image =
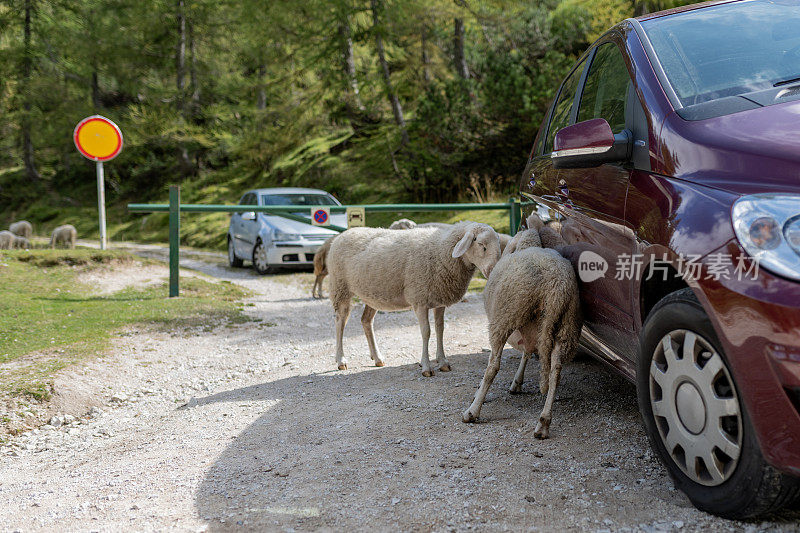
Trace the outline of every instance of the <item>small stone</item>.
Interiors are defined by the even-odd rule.
[[[91,408],[89,412],[89,416],[94,417],[96,417],[102,414],[104,412],[99,408],[95,406]]]
[[[72,423],[75,422],[75,417],[69,414],[63,416],[63,424],[67,425]]]
[[[399,498],[393,498],[391,501],[392,505],[396,505],[402,500]]]
[[[63,423],[63,421],[61,417],[58,416],[54,416],[50,418],[49,424],[54,427],[60,427]]]
[[[684,527],[684,522],[679,520],[675,521],[673,521],[672,524],[675,528],[680,529]]]
[[[127,395],[119,393],[118,394],[114,394],[111,398],[111,402],[123,403],[127,401],[128,399]]]
[[[527,502],[532,503],[536,502],[535,501],[535,497],[531,495],[526,495],[524,498]]]

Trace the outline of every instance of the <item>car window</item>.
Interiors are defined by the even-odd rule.
[[[553,142],[556,132],[568,125],[575,94],[584,66],[584,62],[581,62],[572,72],[562,85],[562,88],[557,99],[552,112],[544,153],[548,153],[552,152]]]
[[[241,199],[239,203],[239,205],[250,205],[249,203],[249,199],[251,196],[250,192],[249,194],[245,194]]]
[[[266,194],[262,195],[262,201],[264,205],[297,205],[308,206],[337,205],[337,203],[331,196],[324,194],[315,194]]]
[[[623,57],[617,46],[613,43],[605,43],[598,48],[590,67],[586,80],[578,111],[577,120],[579,122],[596,118],[602,118],[606,120],[614,133],[618,133],[625,128],[625,114],[626,98],[629,93],[628,88],[631,82],[630,76]]]
[[[800,6],[795,2],[767,0],[757,0],[750,2],[738,2],[713,6],[645,21],[642,25],[666,74],[682,105],[688,106],[724,98],[795,84],[800,78]]]
[[[257,205],[257,197],[255,193],[249,193],[243,198],[242,203],[242,205]]]

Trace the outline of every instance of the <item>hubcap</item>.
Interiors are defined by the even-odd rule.
[[[707,340],[688,330],[674,330],[662,338],[654,353],[649,374],[651,407],[661,440],[675,464],[693,481],[706,486],[716,486],[726,481],[734,472],[740,456],[742,441],[742,415],[732,378],[721,357]]]
[[[262,270],[266,270],[268,266],[267,261],[267,253],[266,249],[263,245],[263,243],[258,243],[255,250],[253,255],[255,263],[258,269]]]

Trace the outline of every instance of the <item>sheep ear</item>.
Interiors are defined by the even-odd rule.
[[[452,258],[458,258],[464,255],[471,245],[475,237],[474,234],[474,230],[468,230],[461,239],[455,246],[452,252]]]

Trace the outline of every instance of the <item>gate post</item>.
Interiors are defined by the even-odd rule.
[[[515,235],[519,226],[521,219],[521,204],[513,197],[509,197],[509,220],[510,226],[509,233],[512,237]]]
[[[169,278],[169,297],[175,297],[179,296],[179,249],[180,227],[180,187],[176,185],[170,185],[169,190],[169,269],[170,273]]]

